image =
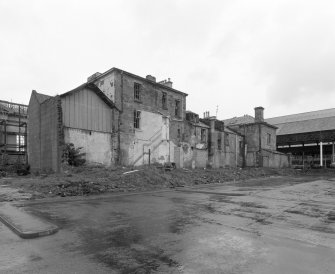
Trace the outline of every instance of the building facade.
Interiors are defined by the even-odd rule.
[[[156,163],[160,164],[175,163],[178,168],[204,168],[208,167],[217,168],[229,166],[234,167],[250,166],[281,167],[287,165],[287,156],[276,151],[276,127],[264,121],[262,106],[255,109],[255,118],[248,116],[221,121],[207,114],[203,119],[199,119],[199,115],[190,111],[186,111],[186,100],[187,94],[173,88],[173,84],[170,79],[158,82],[155,77],[148,75],[144,78],[117,68],[113,68],[103,73],[96,73],[89,77],[86,83],[74,89],[59,96],[51,97],[33,91],[30,99],[28,111],[28,157],[33,169],[58,171],[61,169],[62,147],[68,143],[73,143],[77,147],[82,147],[87,163],[98,163],[107,166],[119,165],[130,166],[137,166]]]
[[[179,162],[178,148],[175,147],[180,147],[180,143],[184,134],[184,123],[186,111],[186,100],[187,94],[173,88],[170,79],[159,82],[157,82],[155,77],[149,75],[144,78],[139,76],[116,68],[112,68],[104,73],[96,73],[87,79],[89,83],[93,83],[100,88],[109,99],[114,102],[116,106],[120,111],[118,119],[120,145],[119,156],[119,163],[126,166],[130,165],[134,166],[152,163]]]
[[[208,143],[209,152],[208,165],[213,168],[232,167],[242,167],[244,157],[242,148],[243,146],[244,138],[240,133],[225,126],[224,122],[219,120],[214,117],[210,117],[208,112],[201,121],[209,126]]]
[[[276,150],[276,133],[277,127],[264,121],[264,107],[255,107],[255,118],[250,116],[236,117],[231,119],[225,120],[225,123],[232,129],[244,136],[244,141],[243,148],[245,155],[245,166],[256,167],[271,167],[275,168],[282,167],[289,167],[289,159],[287,155]]]

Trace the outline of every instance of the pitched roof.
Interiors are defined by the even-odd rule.
[[[328,109],[290,115],[266,119],[266,122],[273,124],[278,127],[277,131],[277,135],[296,134],[300,133],[315,132],[330,130],[335,130],[335,108],[331,109]]]
[[[245,124],[254,123],[255,121],[254,117],[253,117],[249,115],[243,115],[245,116],[235,117],[228,119],[223,120],[223,121],[225,124],[226,125],[234,125]]]
[[[277,117],[269,118],[265,121],[271,124],[279,124],[283,123],[300,121],[316,119],[320,118],[333,117],[335,116],[335,108],[331,108],[331,109],[320,110],[318,111],[314,111],[302,113],[288,115]]]
[[[102,73],[96,73],[97,75],[95,78],[90,81],[91,82],[95,81],[108,74],[114,71],[115,71],[126,74],[127,75],[134,78],[140,79],[140,80],[148,82],[154,85],[158,86],[162,88],[167,89],[176,93],[183,94],[181,95],[188,96],[188,94],[173,88],[162,84],[163,83],[156,82],[146,78],[136,75],[126,71],[120,69],[115,67],[112,67],[112,68]]]
[[[335,130],[335,116],[333,117],[328,117],[315,119],[298,121],[288,122],[286,123],[276,124],[274,125],[278,127],[277,131],[277,135],[297,134],[299,133],[316,132],[330,130]]]
[[[255,118],[249,115],[243,115],[245,116],[235,117],[228,119],[222,120],[225,124],[225,125],[229,126],[233,126],[246,125],[255,124]],[[276,128],[276,125],[271,124],[266,121],[262,122],[260,122],[261,124],[274,128]]]
[[[86,88],[91,90],[103,100],[106,104],[112,108],[119,109],[115,106],[114,102],[109,99],[96,85],[90,82],[91,83],[85,83],[81,85],[74,89],[60,95],[60,97],[64,97],[69,95],[73,93],[81,90]]]

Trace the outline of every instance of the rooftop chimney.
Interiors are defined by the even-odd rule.
[[[256,107],[254,108],[255,112],[255,121],[256,123],[260,122],[264,122],[264,108],[260,106],[261,107]]]
[[[172,88],[173,84],[173,83],[170,79],[169,77],[168,80],[163,80],[159,82],[159,83],[168,87]]]
[[[156,77],[152,76],[153,75],[148,75],[147,74],[146,79],[151,81],[156,82]]]
[[[87,78],[87,82],[92,82],[93,81],[101,75],[101,73],[97,72]]]

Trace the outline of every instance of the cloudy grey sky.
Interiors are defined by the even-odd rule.
[[[246,114],[252,114],[254,106],[263,106],[268,117],[335,107],[335,1],[331,0],[252,0],[119,0],[98,0],[92,1],[80,0],[34,1],[0,0],[0,99],[27,104],[32,90],[51,95],[61,94],[85,82],[88,76],[98,71],[103,72],[112,67],[117,67],[144,77],[148,74],[154,75],[159,81],[171,77],[175,88],[188,93],[187,108],[201,114],[207,109],[214,115],[218,105],[218,118],[223,119]]]

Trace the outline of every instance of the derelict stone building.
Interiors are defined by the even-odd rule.
[[[108,98],[115,103],[116,107],[121,111],[117,122],[119,126],[120,154],[120,164],[125,165],[142,165],[150,163],[180,162],[178,151],[180,150],[179,144],[184,133],[184,125],[186,106],[186,100],[187,94],[173,88],[172,83],[170,79],[158,82],[155,77],[149,75],[145,78],[139,76],[116,68],[113,68],[103,73],[96,73],[88,78],[88,82],[93,83],[100,88]]]
[[[282,167],[286,167],[290,165],[288,156],[287,155],[276,150],[276,133],[277,127],[268,123],[264,119],[264,107],[255,107],[255,118],[251,116],[247,115],[240,117],[236,117],[229,119],[223,121],[228,125],[228,127],[238,132],[245,137],[243,145],[245,165],[253,167],[271,167],[275,168]]]

